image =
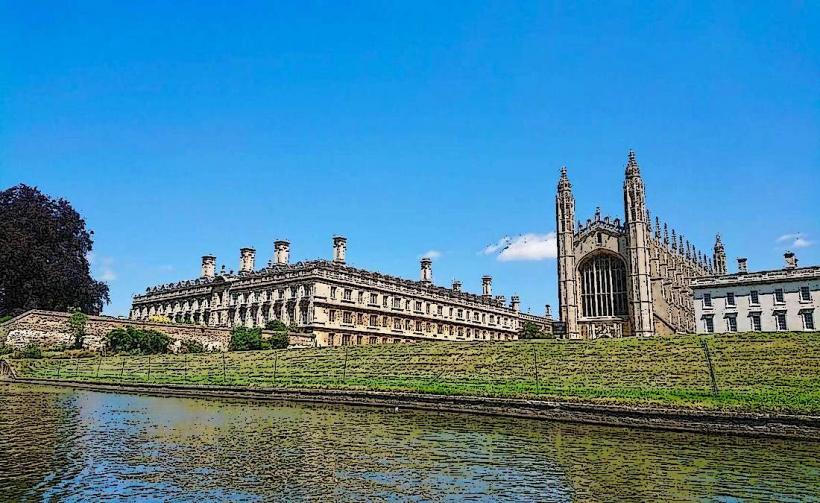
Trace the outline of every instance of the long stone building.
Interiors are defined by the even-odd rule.
[[[575,202],[566,168],[562,168],[557,190],[556,208],[559,315],[567,338],[586,338],[636,336],[694,332],[696,324],[690,279],[726,273],[726,254],[718,234],[711,259],[696,249],[673,229],[670,234],[666,222],[662,226],[657,216],[653,227],[646,203],[645,188],[634,152],[630,151],[625,171],[624,193],[624,219],[601,217],[600,210],[584,223],[576,221]]]
[[[525,322],[535,323],[543,330],[552,331],[552,320],[548,317],[521,313],[519,299],[515,295],[507,305],[504,296],[492,296],[492,277],[482,277],[483,292],[480,296],[463,291],[460,282],[454,281],[450,289],[433,284],[431,258],[422,258],[420,265],[420,281],[414,281],[351,267],[346,263],[347,241],[343,236],[333,237],[333,259],[289,263],[290,245],[287,241],[275,241],[274,258],[266,267],[255,269],[255,249],[241,248],[239,273],[216,271],[216,258],[210,255],[202,257],[201,278],[148,288],[144,294],[134,296],[130,319],[146,320],[155,315],[167,316],[174,321],[217,327],[263,327],[272,320],[279,320],[301,332],[311,332],[319,346],[355,345],[425,340],[478,341],[516,340]]]

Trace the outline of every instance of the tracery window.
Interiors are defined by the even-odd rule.
[[[626,277],[625,263],[620,258],[607,254],[601,254],[584,261],[580,268],[582,315],[586,317],[619,316],[627,314]]]

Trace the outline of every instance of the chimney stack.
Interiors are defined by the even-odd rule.
[[[452,283],[452,290],[455,292],[461,292],[462,290],[462,285],[461,281],[457,280],[454,279]]]
[[[202,257],[201,268],[201,277],[209,279],[213,279],[215,276],[215,266],[216,256],[207,255]]]
[[[550,304],[546,304],[545,307],[545,316],[547,319],[551,319],[552,317],[551,308]]]
[[[514,294],[511,298],[511,306],[514,312],[519,313],[520,311],[520,300],[519,296],[515,295]]]
[[[255,268],[255,249],[246,247],[240,249],[240,262],[239,273],[247,273],[252,272]]]
[[[421,259],[420,263],[421,271],[420,269],[421,276],[421,280],[423,283],[430,284],[432,283],[432,261],[430,257],[425,257]]]
[[[274,242],[274,261],[275,265],[287,265],[289,261],[289,251],[290,243],[285,240],[278,240]]]
[[[337,263],[345,263],[346,257],[346,245],[347,239],[342,236],[333,236],[333,261]]]
[[[798,261],[794,253],[790,251],[786,251],[784,254],[784,257],[786,265],[786,269],[793,269],[797,267]]]
[[[492,276],[486,275],[482,277],[482,296],[488,299],[492,296]]]
[[[743,257],[737,259],[737,263],[738,271],[739,274],[744,274],[748,272],[747,269],[747,258]]]

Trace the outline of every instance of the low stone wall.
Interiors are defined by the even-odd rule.
[[[83,346],[87,349],[98,350],[102,348],[105,335],[113,329],[131,326],[138,328],[156,330],[166,334],[175,341],[197,341],[210,351],[226,351],[230,340],[230,329],[171,323],[160,323],[101,316],[88,316]],[[30,344],[35,344],[45,349],[71,346],[73,339],[68,321],[71,314],[51,311],[31,310],[0,325],[0,341],[4,341],[8,347],[22,348]],[[289,345],[302,346],[314,346],[313,334],[289,333]],[[172,343],[172,349],[177,349],[180,343]]]

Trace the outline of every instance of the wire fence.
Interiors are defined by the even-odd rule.
[[[820,337],[797,335],[793,337],[690,337],[584,342],[559,341],[506,343],[386,345],[219,353],[96,357],[65,359],[19,360],[14,362],[18,376],[48,379],[69,379],[112,382],[200,384],[236,386],[373,388],[502,395],[564,393],[583,390],[588,394],[609,394],[616,390],[636,392],[643,390],[679,390],[708,395],[728,391],[736,393],[759,393],[761,389],[799,390],[820,395]]]

